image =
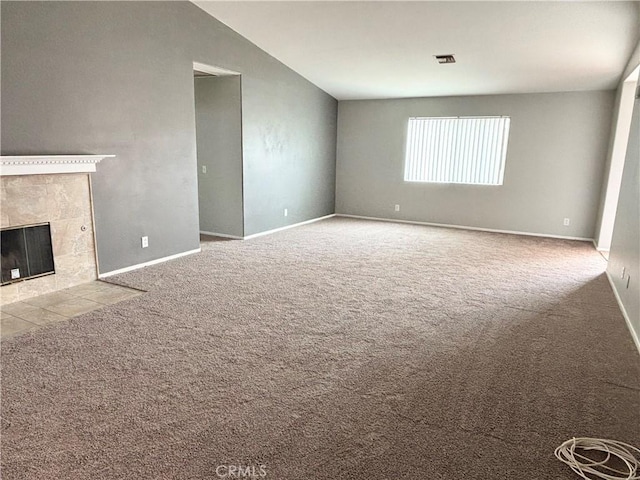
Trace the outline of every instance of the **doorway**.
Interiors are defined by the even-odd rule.
[[[199,63],[193,63],[195,111],[199,218],[201,234],[233,238],[242,238],[244,234],[243,209],[242,125],[241,74],[232,71]]]
[[[611,244],[625,160],[626,153],[629,137],[637,84],[640,72],[640,65],[624,80],[621,90],[619,108],[614,128],[611,155],[611,161],[608,174],[604,197],[600,227],[596,241],[597,248],[607,259]]]

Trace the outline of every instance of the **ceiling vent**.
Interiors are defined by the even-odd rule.
[[[435,58],[439,64],[444,64],[457,63],[453,54],[445,54],[443,55],[434,55]]]

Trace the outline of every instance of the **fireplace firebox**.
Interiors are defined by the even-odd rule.
[[[31,278],[54,274],[55,270],[52,245],[51,229],[49,222],[40,224],[5,228],[0,231],[1,269],[1,284],[5,285]]]

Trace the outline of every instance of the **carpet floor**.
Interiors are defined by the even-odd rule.
[[[237,472],[271,480],[329,479],[573,479],[577,476],[552,456],[555,447],[572,436],[604,437],[640,445],[640,359],[607,281],[604,260],[588,243],[336,218],[243,242],[203,239],[202,253],[117,276],[113,282],[145,290],[146,294],[37,331],[2,341],[2,479],[198,479],[237,478]]]

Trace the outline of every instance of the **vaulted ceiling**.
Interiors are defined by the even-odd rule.
[[[440,1],[225,1],[221,2],[195,1],[197,5],[336,98],[341,99],[385,98],[589,90],[614,88],[630,55],[640,36],[640,2],[598,1],[545,2],[541,1]],[[455,54],[456,64],[439,65],[433,57],[438,54]]]

